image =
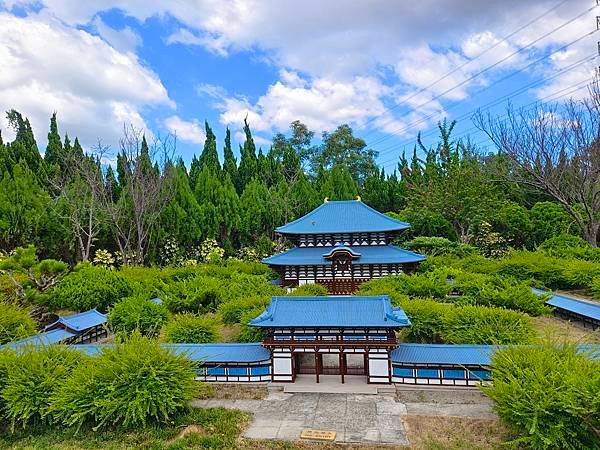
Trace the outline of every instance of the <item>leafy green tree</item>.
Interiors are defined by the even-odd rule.
[[[571,217],[567,214],[562,206],[554,202],[538,202],[530,209],[530,216],[532,224],[533,245],[539,245],[552,237],[566,232],[574,225]]]
[[[533,230],[533,226],[529,216],[529,211],[524,207],[513,202],[503,202],[496,210],[492,218],[492,224],[494,229],[501,234],[508,243],[515,248],[532,247],[531,234]]]
[[[367,148],[366,142],[362,139],[354,136],[352,128],[348,125],[344,123],[331,133],[325,132],[322,137],[322,144],[313,155],[311,161],[313,172],[317,172],[320,167],[328,170],[332,170],[337,166],[342,166],[346,167],[354,181],[360,186],[362,186],[366,177],[378,169],[374,160],[377,156],[377,152],[371,149]]]

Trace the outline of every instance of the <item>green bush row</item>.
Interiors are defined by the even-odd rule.
[[[526,314],[501,308],[480,306],[461,306],[442,303],[428,299],[405,300],[401,305],[411,321],[411,326],[403,332],[405,340],[413,342],[463,344],[524,344],[533,342],[535,333],[531,320]]]
[[[136,427],[157,422],[168,422],[179,412],[185,409],[188,401],[193,397],[195,390],[195,377],[191,362],[161,347],[157,342],[136,334],[126,341],[104,349],[99,356],[89,357],[66,347],[52,346],[25,349],[17,354],[6,351],[0,352],[0,393],[2,414],[11,422],[12,426],[61,425],[80,427],[84,425],[97,428],[116,427]]]

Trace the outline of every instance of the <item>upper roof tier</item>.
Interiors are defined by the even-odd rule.
[[[283,234],[290,234],[294,235],[303,234],[357,233],[398,231],[410,228],[410,224],[389,217],[373,209],[359,200],[351,200],[349,201],[327,201],[306,215],[296,220],[277,228],[276,231]]]

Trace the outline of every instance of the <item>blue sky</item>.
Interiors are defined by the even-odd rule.
[[[585,35],[595,30],[595,17],[600,11],[592,0],[486,0],[423,0],[419,2],[331,0],[327,2],[308,0],[303,2],[267,0],[222,1],[92,0],[0,0],[0,110],[15,108],[30,117],[41,149],[45,147],[49,116],[56,110],[61,131],[78,136],[87,149],[99,140],[115,149],[124,123],[130,123],[156,138],[172,132],[178,135],[177,151],[187,163],[202,147],[205,119],[211,124],[222,148],[225,127],[230,127],[237,145],[244,117],[248,117],[258,145],[266,149],[274,132],[286,132],[290,122],[297,119],[307,124],[318,135],[346,122],[380,154],[378,161],[390,171],[403,150],[411,151],[417,131],[423,132],[426,144],[435,143],[435,127],[438,120],[461,118],[455,131],[459,136],[473,128],[470,112],[491,102],[500,102],[491,111],[501,115],[506,103],[499,100],[521,89],[523,93],[510,99],[516,105],[527,105],[537,100],[585,96],[585,85],[597,66],[597,34]],[[485,138],[475,131],[471,138],[485,147]],[[11,138],[11,130],[0,120],[3,136]]]

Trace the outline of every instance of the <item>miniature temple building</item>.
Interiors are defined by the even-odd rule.
[[[298,374],[313,374],[317,383],[321,375],[339,375],[343,384],[346,375],[358,375],[366,377],[368,383],[388,384],[392,382],[392,374],[390,352],[398,346],[396,331],[402,327],[410,326],[410,322],[402,309],[392,307],[388,296],[337,296],[333,297],[273,297],[267,309],[248,324],[263,329],[267,332],[261,344],[271,352],[272,370],[272,382],[294,382]]]
[[[410,225],[385,215],[364,204],[360,199],[348,201],[324,201],[324,203],[308,214],[275,230],[292,241],[296,246],[282,253],[274,255],[262,260],[279,274],[282,286],[295,287],[301,285],[315,283],[324,285],[330,294],[341,295],[354,293],[362,282],[375,278],[412,271],[425,257],[416,253],[405,250],[390,244],[401,231],[410,228]]]

